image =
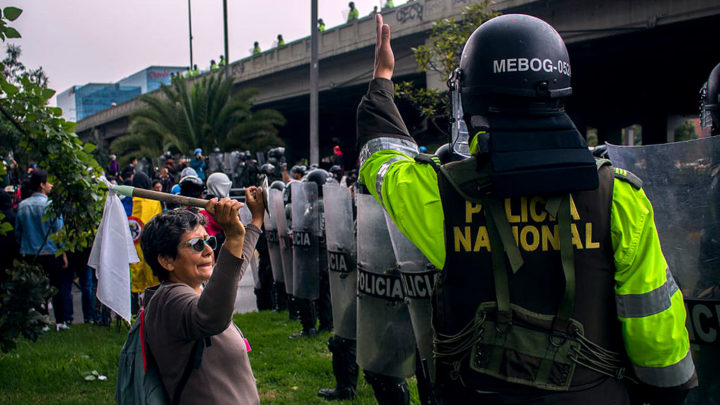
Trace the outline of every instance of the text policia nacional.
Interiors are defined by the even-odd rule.
[[[557,220],[544,210],[546,200],[542,197],[522,197],[511,202],[511,199],[505,199],[504,204],[505,212],[517,245],[524,251],[532,252],[539,249],[543,251],[560,251],[560,241]],[[482,204],[465,203],[465,222],[469,225],[461,226],[454,226],[452,230],[455,252],[478,252],[482,250],[491,251],[488,231],[485,225],[473,226],[473,222],[478,223],[476,216],[483,215]],[[592,238],[593,223],[582,221],[579,215],[574,202],[571,197],[571,215],[572,221],[579,221],[571,223],[572,243],[575,249],[599,249],[600,243]]]

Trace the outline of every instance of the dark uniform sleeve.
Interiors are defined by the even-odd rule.
[[[414,140],[410,135],[393,100],[393,93],[394,89],[392,81],[385,79],[376,78],[371,81],[367,92],[363,97],[357,111],[357,144],[359,151],[371,140],[379,138],[392,138],[415,144]]]

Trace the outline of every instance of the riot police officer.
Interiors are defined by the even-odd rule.
[[[319,324],[318,331],[332,331],[333,327],[333,323],[329,284],[328,265],[327,246],[325,236],[325,226],[323,196],[323,185],[332,180],[332,175],[323,169],[316,169],[309,172],[302,181],[307,182],[313,182],[317,185],[318,191],[318,198],[317,202],[318,212],[319,246],[319,297],[316,303]]]
[[[627,373],[637,382],[643,402],[681,404],[688,390],[698,384],[690,351],[682,296],[666,264],[654,224],[652,208],[636,177],[601,160],[596,162],[563,107],[562,99],[571,94],[571,69],[565,44],[559,34],[546,22],[527,15],[502,15],[486,22],[473,33],[464,46],[459,69],[452,75],[452,88],[459,92],[470,137],[468,159],[439,166],[435,160],[419,154],[392,100],[394,59],[390,45],[390,30],[377,15],[378,31],[374,78],[358,109],[358,142],[361,167],[359,180],[386,209],[393,222],[441,272],[433,299],[435,386],[444,402],[539,403],[630,403],[622,377]]]

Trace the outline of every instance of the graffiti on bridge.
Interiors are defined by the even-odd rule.
[[[424,10],[423,5],[417,2],[412,2],[406,6],[398,9],[396,13],[396,17],[397,21],[403,23],[416,19],[416,18],[423,22],[423,12]]]

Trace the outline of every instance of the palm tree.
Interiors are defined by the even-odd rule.
[[[239,149],[260,150],[285,144],[277,135],[277,127],[285,124],[285,119],[278,111],[269,109],[253,111],[251,98],[259,92],[251,88],[242,89],[232,94],[232,78],[225,78],[220,74],[213,74],[190,83],[183,78],[173,79],[171,85],[162,87],[162,93],[158,95],[143,94],[140,99],[147,107],[132,113],[129,129],[130,134],[113,142],[110,149],[120,155],[127,156],[131,155],[153,157],[160,156],[165,150],[176,150],[182,152],[187,152],[197,147],[211,151],[215,146],[225,150],[235,148]]]

